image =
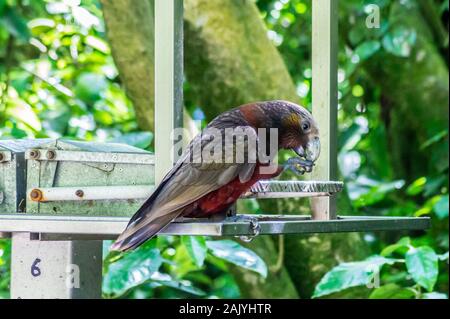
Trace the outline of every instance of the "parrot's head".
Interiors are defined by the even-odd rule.
[[[265,102],[264,109],[267,110],[274,126],[279,130],[279,147],[283,149],[291,149],[300,157],[313,163],[317,160],[320,154],[320,148],[319,129],[310,112],[304,108],[296,104],[285,101],[271,101]]]

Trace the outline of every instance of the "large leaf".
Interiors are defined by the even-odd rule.
[[[400,239],[396,244],[390,245],[384,248],[381,253],[382,256],[387,256],[392,254],[392,253],[397,251],[401,249],[405,249],[405,252],[407,249],[411,244],[410,238],[408,237],[404,237]]]
[[[152,275],[157,272],[163,261],[159,249],[155,248],[154,244],[151,242],[132,252],[127,254],[115,262],[109,265],[108,270],[104,276],[103,283],[103,292],[108,295],[120,295],[132,288],[142,284],[151,279]]]
[[[204,263],[205,257],[206,259],[207,250],[206,241],[204,237],[202,236],[182,236],[181,239],[182,242],[194,263],[199,267],[202,267]]]
[[[432,248],[428,246],[422,246],[417,248],[411,247],[408,251],[405,256],[405,260],[408,271],[416,283],[431,292],[433,289],[438,277],[438,256]]]
[[[348,288],[364,285],[367,285],[373,277],[374,273],[380,270],[383,265],[388,264],[392,264],[400,260],[387,258],[380,256],[373,256],[363,261],[343,263],[335,267],[327,273],[324,276],[315,288],[313,296],[314,298],[341,291]]]
[[[257,255],[252,251],[242,246],[236,242],[231,240],[219,240],[217,241],[207,241],[206,243],[207,247],[211,254],[219,258],[227,261],[243,268],[245,268],[258,273],[265,278],[267,275],[267,267],[264,261]]]
[[[197,287],[193,286],[191,282],[187,280],[183,280],[179,281],[172,278],[170,275],[158,272],[155,272],[152,276],[152,281],[149,283],[150,287],[155,288],[165,286],[163,287],[168,287],[176,289],[193,295],[200,296],[204,296],[205,292]]]
[[[414,291],[410,289],[401,287],[395,284],[391,283],[380,287],[375,289],[370,295],[369,298],[372,299],[410,299],[414,297],[415,295]]]

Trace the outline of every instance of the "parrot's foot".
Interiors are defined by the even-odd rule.
[[[312,172],[312,171],[314,164],[313,162],[299,157],[290,157],[284,165],[284,168],[292,171],[297,174],[302,175]]]
[[[250,235],[241,236],[237,236],[239,239],[245,242],[249,242],[253,240],[255,237],[259,235],[261,228],[257,217],[253,217],[248,215],[237,215],[230,217],[227,219],[233,222],[249,222],[250,231],[253,233]]]

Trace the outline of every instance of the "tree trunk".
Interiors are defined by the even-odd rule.
[[[448,134],[445,143],[437,143],[421,151],[421,145],[433,136],[448,129],[449,111],[449,77],[448,68],[433,40],[433,34],[424,20],[418,7],[414,6],[406,10],[406,6],[395,3],[392,8],[390,21],[393,26],[402,25],[417,30],[417,39],[410,56],[406,58],[397,57],[382,50],[365,66],[376,84],[381,87],[382,97],[382,112],[388,135],[391,159],[396,177],[405,178],[410,181],[429,172],[440,173],[448,167]],[[413,78],[415,83],[410,83]]]
[[[154,9],[153,0],[100,0],[106,25],[109,43],[112,49],[112,54],[128,96],[132,102],[135,110],[138,124],[141,129],[150,131],[154,131]]]

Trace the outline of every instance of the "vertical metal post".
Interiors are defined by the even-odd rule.
[[[171,138],[174,128],[182,128],[183,116],[182,112],[183,108],[183,0],[155,0],[155,184],[159,183],[172,166],[174,161],[177,157],[174,151],[173,144]]]
[[[312,111],[320,129],[320,135],[322,146],[321,155],[317,163],[314,175],[313,176],[315,180],[335,180],[337,177],[337,106],[338,102],[337,93],[337,65],[338,43],[338,0],[312,0]],[[312,200],[313,219],[326,220],[336,218],[335,198],[331,197],[329,198],[316,198]]]
[[[102,268],[102,241],[55,241],[49,242],[30,239],[30,233],[13,233],[12,238],[11,277],[11,298],[16,299],[68,299],[77,298],[82,299],[101,298]]]

